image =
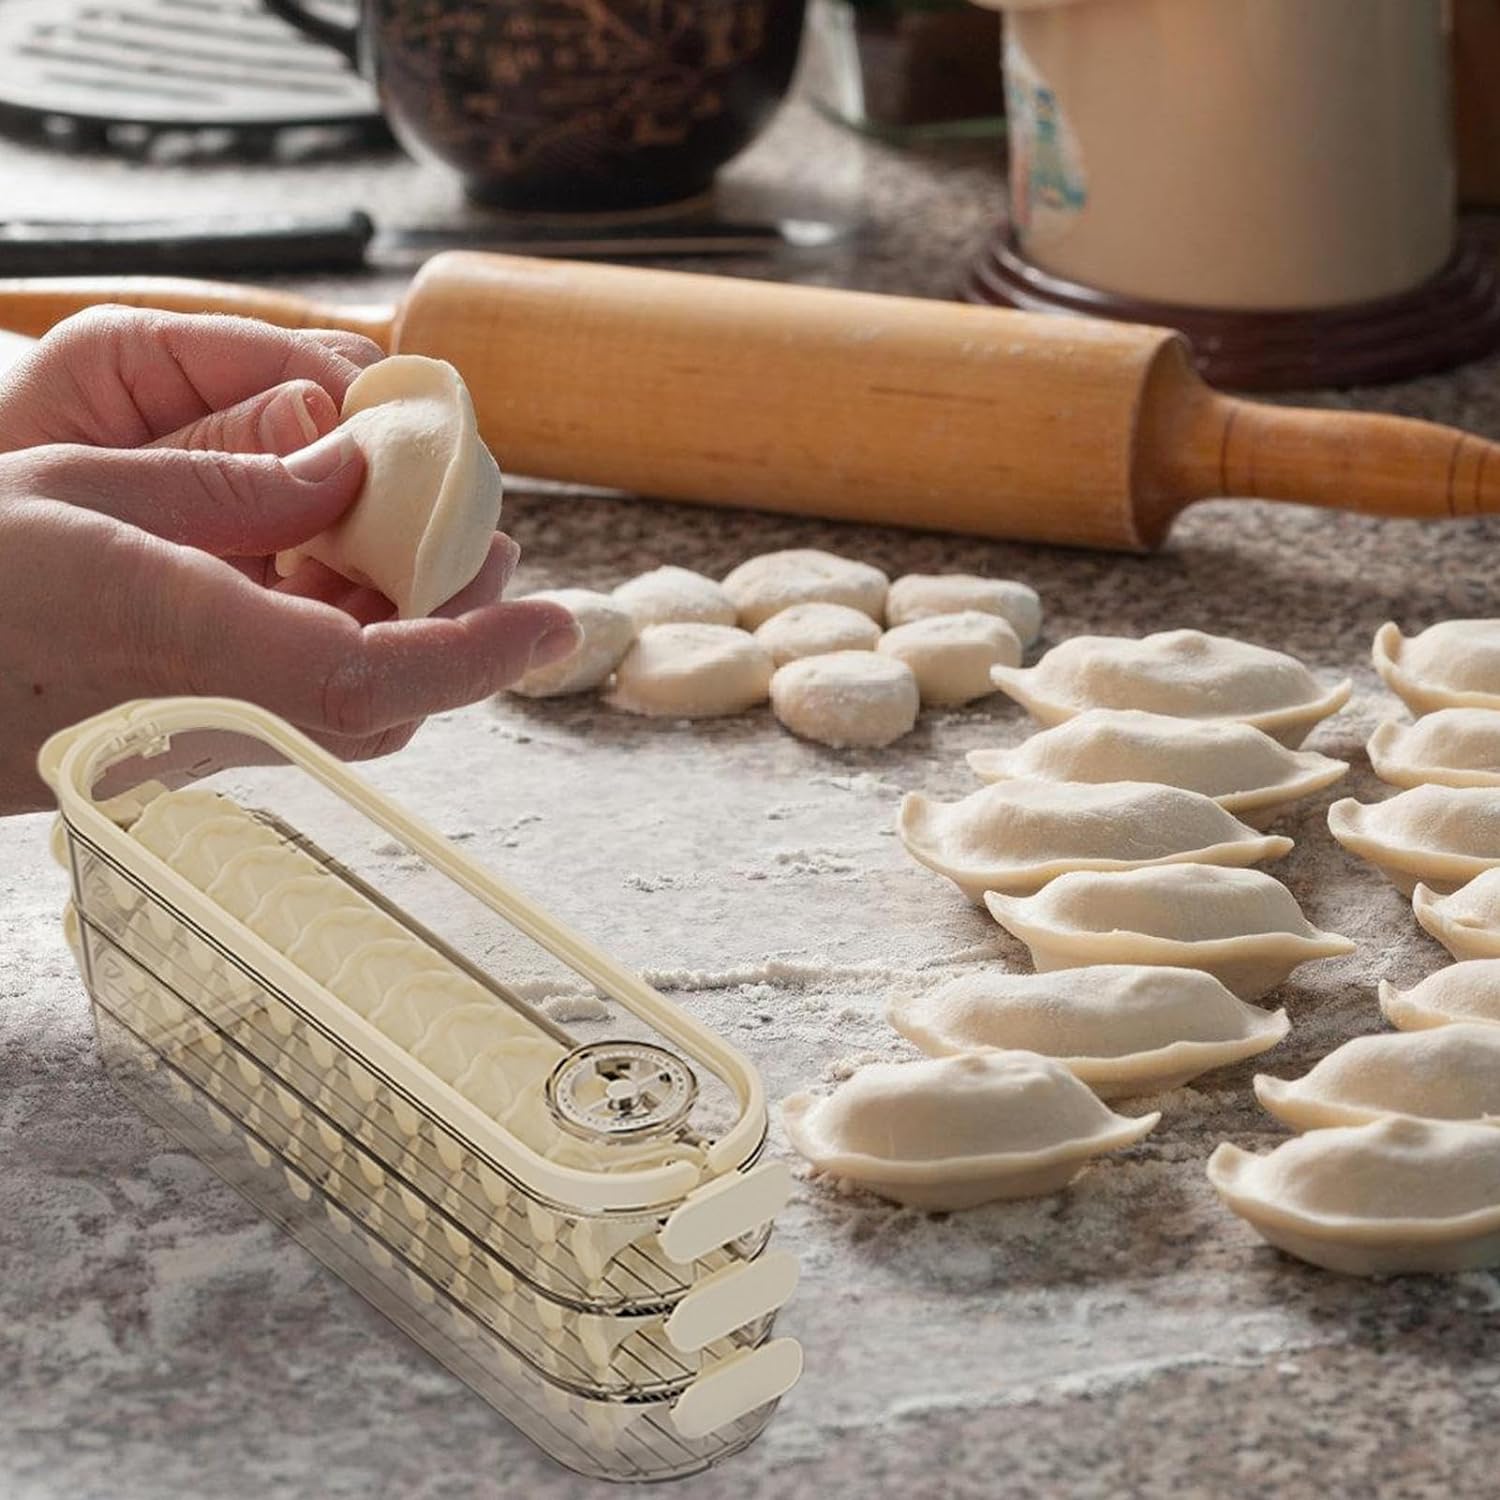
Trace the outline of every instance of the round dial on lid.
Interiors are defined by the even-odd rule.
[[[561,1128],[585,1138],[636,1138],[669,1133],[684,1122],[697,1096],[697,1080],[688,1065],[673,1053],[652,1044],[628,1041],[601,1041],[576,1048],[560,1062],[546,1083],[546,1099]]]

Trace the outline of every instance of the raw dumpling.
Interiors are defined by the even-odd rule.
[[[265,824],[246,816],[241,809],[236,808],[226,816],[202,820],[187,832],[166,861],[191,884],[205,891],[231,859],[251,849],[285,846],[282,838]]]
[[[885,610],[887,625],[894,627],[927,617],[975,610],[1002,618],[1011,626],[1023,647],[1033,644],[1041,632],[1042,606],[1037,592],[1022,582],[964,574],[908,574],[892,582],[887,596]]]
[[[994,665],[1018,666],[1022,653],[1020,641],[1008,623],[997,616],[976,611],[926,617],[891,629],[881,637],[877,649],[883,654],[906,663],[916,676],[922,703],[933,706],[957,706],[996,692],[989,674]]]
[[[799,603],[819,601],[848,605],[881,622],[889,583],[887,575],[873,566],[815,549],[793,549],[756,556],[737,567],[723,579],[723,589],[736,606],[741,627],[752,631],[780,611]]]
[[[951,805],[914,793],[902,799],[897,828],[909,853],[922,864],[953,881],[976,904],[987,892],[1026,893],[1071,870],[1121,871],[1172,863],[1243,865],[1283,857],[1294,846],[1289,838],[1257,834],[1209,798],[1179,788],[1136,782],[1077,784],[1025,779],[990,785]]]
[[[1500,1025],[1500,959],[1465,961],[1445,966],[1403,993],[1384,980],[1379,985],[1379,1002],[1382,1013],[1390,1024],[1406,1032],[1464,1022],[1485,1022]]]
[[[1500,1128],[1393,1117],[1362,1126],[1320,1130],[1288,1140],[1266,1156],[1256,1156],[1225,1142],[1216,1149],[1206,1165],[1210,1181],[1231,1210],[1251,1223],[1269,1243],[1312,1264],[1358,1276],[1460,1271],[1488,1267],[1500,1260]]]
[[[1349,680],[1325,691],[1306,667],[1285,653],[1191,629],[1181,629],[1138,638],[1078,635],[1056,646],[1032,669],[994,667],[992,680],[1045,726],[1057,725],[1090,708],[1136,709],[1195,720],[1244,722],[1261,729],[1288,747],[1296,748],[1315,723],[1342,708],[1352,690]]]
[[[366,457],[366,478],[358,499],[336,523],[304,545],[276,556],[277,571],[284,576],[311,557],[348,579],[376,589],[391,599],[403,619],[425,617],[472,581],[486,562],[502,509],[502,476],[493,458],[480,439],[469,394],[458,372],[445,362],[412,355],[396,355],[368,367],[350,385],[343,401],[342,423]]]
[[[1413,912],[1420,926],[1459,960],[1500,958],[1500,866],[1482,873],[1449,896],[1439,897],[1425,885],[1419,883],[1412,894]]]
[[[1358,1037],[1333,1050],[1302,1078],[1287,1081],[1257,1074],[1253,1085],[1258,1100],[1273,1115],[1297,1131],[1359,1124],[1395,1114],[1443,1120],[1482,1120],[1500,1113],[1500,1026],[1454,1024],[1415,1032],[1398,1031]]]
[[[231,799],[205,789],[197,788],[165,793],[153,799],[131,826],[132,836],[155,855],[166,862],[189,832],[200,823],[236,815],[249,822],[248,815]]]
[[[611,596],[587,589],[567,588],[535,593],[526,597],[556,603],[568,609],[579,629],[579,645],[569,656],[551,664],[528,671],[509,690],[527,697],[550,697],[587,691],[601,686],[615,670],[636,637],[636,622],[631,612]]]
[[[867,651],[845,651],[795,660],[775,671],[770,690],[773,710],[781,723],[796,735],[838,748],[886,746],[912,730],[921,704],[916,679],[905,664]]]
[[[741,712],[767,700],[773,668],[767,651],[747,632],[728,626],[688,623],[651,626],[643,630],[617,669],[614,685],[606,697],[612,707],[650,717],[696,718],[715,717]]]
[[[1379,675],[1416,715],[1451,707],[1500,709],[1500,619],[1470,619],[1439,622],[1413,637],[1404,638],[1395,623],[1384,624],[1374,637],[1373,662]]]
[[[1247,820],[1261,819],[1283,805],[1327,787],[1347,773],[1347,764],[1313,752],[1291,751],[1252,725],[1234,722],[1197,722],[1136,710],[1092,709],[1035,735],[1014,749],[979,749],[968,753],[968,765],[984,780],[994,782],[1030,776],[1061,782],[1149,781],[1184,788],[1213,798],[1227,811]]]
[[[1179,1086],[1202,1073],[1269,1050],[1288,1034],[1289,1024],[1285,1011],[1270,1013],[1241,1002],[1211,975],[1191,969],[1137,965],[1103,965],[1028,976],[987,970],[964,975],[921,996],[898,999],[887,1009],[889,1023],[925,1052],[937,1056],[1010,1047],[1058,1059],[1104,1100],[1158,1092]]]
[[[1410,726],[1391,720],[1379,725],[1368,742],[1368,755],[1376,774],[1388,783],[1401,787],[1435,784],[1459,787],[1500,787],[1500,711],[1475,708],[1445,708],[1429,713]]]
[[[881,628],[864,612],[845,605],[820,602],[811,602],[790,607],[775,614],[755,631],[755,637],[766,649],[777,667],[805,657],[845,651],[873,651],[880,639]]]
[[[1078,872],[1060,876],[1037,895],[1024,899],[991,894],[984,899],[994,919],[1030,948],[1038,973],[1093,964],[1153,964],[1203,969],[1244,1000],[1253,1001],[1282,982],[1301,962],[1352,953],[1356,946],[1345,937],[1321,931],[1308,923],[1287,887],[1262,872],[1193,864],[1177,864],[1113,874]]]
[[[991,1201],[1052,1193],[1066,1185],[1092,1156],[1133,1144],[1148,1134],[1161,1117],[1156,1113],[1132,1120],[1113,1113],[1061,1063],[1029,1052],[993,1052],[906,1063],[877,1063],[862,1068],[827,1098],[798,1093],[782,1102],[783,1119],[793,1146],[819,1170],[853,1182],[897,1203],[937,1211],[963,1209]]]
[[[613,599],[631,613],[638,630],[650,625],[669,623],[700,623],[735,625],[737,617],[736,607],[718,583],[705,575],[677,566],[661,566],[614,588]]]
[[[502,1042],[515,1038],[547,1042],[554,1058],[561,1055],[559,1044],[541,1036],[522,1016],[495,1001],[472,980],[456,974],[435,982],[452,994],[456,1004],[435,1022],[414,1052],[417,1059],[449,1083],[456,1082],[480,1054]]]
[[[1500,799],[1491,790],[1422,785],[1377,804],[1362,804],[1351,797],[1334,803],[1328,813],[1329,829],[1345,848],[1376,866],[1403,894],[1410,895],[1418,881],[1445,895],[1487,870],[1500,866]]]

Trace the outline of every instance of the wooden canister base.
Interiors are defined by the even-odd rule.
[[[1003,222],[968,274],[959,295],[967,302],[1015,307],[1027,311],[1083,315],[1176,328],[1191,341],[1195,366],[1207,380],[1223,388],[1264,391],[1377,384],[1443,370],[1500,348],[1500,271],[1493,248],[1477,235],[1462,230],[1452,258],[1438,274],[1405,294],[1342,307],[1307,311],[1257,311],[1206,308],[1157,302],[1109,293],[1050,274],[1026,259]]]

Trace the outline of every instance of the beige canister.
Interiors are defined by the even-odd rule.
[[[1455,215],[1448,7],[1443,0],[977,0],[1006,12],[1005,66],[1011,137],[1012,220],[1021,253],[1046,272],[1114,294],[1177,304],[1230,309],[1315,309],[1361,302],[1407,291],[1441,269],[1454,247]]]

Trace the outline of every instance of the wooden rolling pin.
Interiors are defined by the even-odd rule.
[[[253,315],[287,326],[334,326],[366,333],[388,350],[449,359],[468,381],[485,436],[510,471],[660,497],[1092,547],[1143,549],[1157,544],[1186,504],[1211,496],[1262,497],[1391,516],[1434,518],[1500,511],[1500,446],[1442,425],[1378,415],[1294,409],[1245,401],[1211,390],[1191,371],[1184,342],[1170,330],[1006,312],[930,301],[682,273],[455,252],[428,261],[396,309],[325,306],[275,291],[186,281],[0,281],[0,325],[38,335],[67,315],[99,302]]]

